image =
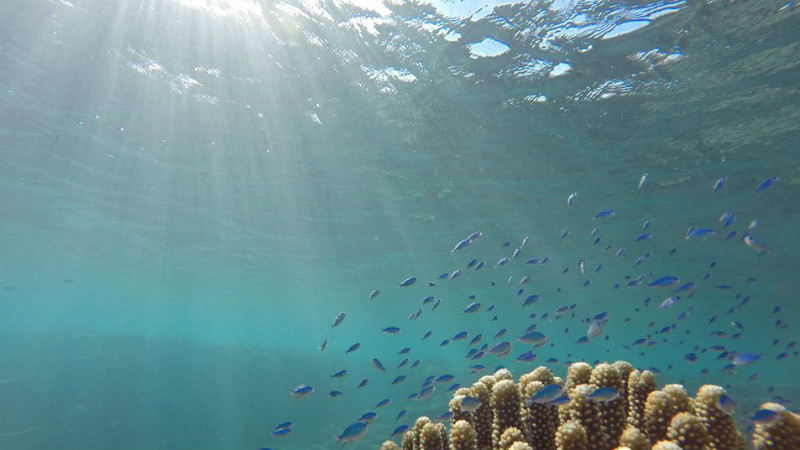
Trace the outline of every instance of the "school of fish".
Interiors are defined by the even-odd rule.
[[[361,349],[360,341],[341,348],[329,348],[329,339],[338,327],[355,326],[397,338],[398,355],[364,355],[376,372],[359,374],[354,390],[366,386],[371,380],[382,385],[386,398],[375,398],[374,409],[341,423],[341,433],[334,439],[339,443],[354,443],[363,438],[377,419],[392,423],[393,432],[378,438],[400,438],[410,425],[401,421],[419,404],[442,392],[451,393],[463,385],[469,385],[485,371],[490,372],[511,364],[526,365],[541,358],[548,365],[569,365],[575,357],[571,351],[558,351],[562,344],[591,346],[595,340],[614,340],[605,330],[611,324],[621,328],[634,321],[641,322],[644,312],[649,310],[646,332],[634,339],[615,342],[618,351],[607,358],[646,357],[646,350],[670,342],[686,350],[673,363],[698,364],[701,376],[716,371],[727,375],[746,370],[748,383],[759,379],[758,364],[765,360],[781,360],[798,356],[797,344],[781,314],[780,302],[774,299],[766,306],[775,318],[775,338],[770,349],[747,347],[747,317],[741,313],[752,301],[743,286],[760,283],[757,279],[711,281],[718,262],[709,256],[706,274],[665,273],[657,268],[646,268],[646,261],[657,253],[672,256],[679,253],[680,245],[703,245],[714,238],[754,249],[753,258],[778,256],[773,243],[766,243],[756,235],[759,220],[752,220],[746,229],[736,229],[737,217],[733,211],[723,211],[717,224],[692,224],[685,233],[657,229],[655,219],[645,219],[640,230],[632,230],[628,242],[606,242],[602,230],[605,223],[618,219],[624,212],[600,208],[584,222],[591,229],[585,257],[570,261],[556,256],[532,254],[528,237],[520,237],[517,244],[497,241],[503,254],[495,259],[477,257],[481,254],[495,254],[497,248],[479,230],[456,242],[449,252],[452,259],[471,252],[465,261],[437,276],[409,274],[399,277],[392,297],[411,298],[408,318],[395,317],[382,326],[346,323],[347,314],[344,310],[333,319],[319,350],[352,353]],[[604,282],[616,290],[636,289],[641,299],[624,316],[604,309],[603,303],[584,300],[560,301],[561,286],[554,292],[537,291],[537,280],[547,264],[560,264],[554,276],[586,288],[603,276],[604,265],[623,265],[630,272],[622,278]],[[447,334],[432,321],[429,330],[417,335],[404,332],[401,320],[419,321],[424,312],[461,315],[461,323],[476,323],[466,318],[480,317],[482,325]],[[415,373],[422,361],[412,356],[418,346],[437,347],[443,352],[458,352],[465,361],[463,366],[435,373]],[[341,380],[350,373],[346,367],[329,374],[330,384],[318,387],[321,393],[300,378],[290,394],[298,400],[310,395],[327,395],[332,399],[347,395]],[[720,294],[729,299],[728,306],[702,318],[706,328],[682,330],[680,325],[699,310],[697,296],[703,303]],[[463,297],[445,294],[447,283],[469,283],[469,278],[490,270],[490,295],[482,287]],[[528,403],[562,404],[569,401],[560,385],[551,385],[540,390]],[[500,308],[528,318],[528,328],[504,329]],[[773,175],[753,187],[751,195],[768,195],[781,178]],[[726,175],[709,184],[711,196],[721,196],[734,180]],[[620,396],[613,388],[600,388],[589,396],[592,401],[609,402]],[[293,433],[294,424],[288,421],[272,426],[271,437],[285,439]],[[650,174],[644,173],[633,190],[637,196],[648,195]],[[366,288],[365,302],[381,301],[388,289]],[[758,410],[751,421],[761,423],[775,419],[772,410]],[[464,397],[461,408],[472,412],[481,405],[476,397]],[[731,413],[738,403],[726,395],[718,407]],[[566,195],[566,208],[574,208],[580,201],[577,191]],[[555,236],[536,239],[576,239],[566,228]],[[656,235],[669,235],[668,245],[651,245]],[[672,363],[662,367],[647,367],[656,374],[674,368]],[[775,394],[771,400],[786,406],[791,401]],[[444,403],[439,420],[448,420],[450,413]],[[377,414],[392,407],[396,411]],[[429,281],[418,283],[418,276]],[[429,340],[438,335],[440,342]],[[444,304],[452,305],[437,311]]]

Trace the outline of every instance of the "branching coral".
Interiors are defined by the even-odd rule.
[[[667,385],[658,391],[652,372],[635,370],[629,363],[618,361],[612,364],[598,364],[594,369],[586,363],[576,363],[569,366],[566,383],[544,366],[521,376],[518,383],[514,383],[511,373],[505,369],[483,377],[469,388],[457,389],[450,404],[452,423],[449,438],[444,425],[421,416],[404,435],[401,448],[405,450],[589,450],[742,450],[747,447],[730,414],[729,401],[722,386],[704,385],[693,399],[680,384]],[[756,450],[800,450],[800,417],[775,403],[765,403],[757,416],[752,444]],[[461,402],[467,396],[477,397],[481,404],[472,412],[462,411]],[[387,440],[380,450],[397,450],[397,445]],[[563,397],[554,399],[559,390],[560,385],[569,401]],[[530,400],[547,387],[547,393],[534,401]]]

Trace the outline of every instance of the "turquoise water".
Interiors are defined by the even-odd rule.
[[[567,361],[629,360],[638,367],[660,369],[659,383],[683,382],[691,392],[705,382],[727,386],[740,405],[735,414],[744,429],[758,404],[777,397],[792,410],[800,400],[798,349],[786,348],[798,339],[800,252],[800,7],[793,1],[689,2],[473,2],[178,0],[35,0],[0,4],[0,371],[0,449],[332,448],[341,430],[372,409],[379,416],[354,448],[377,448],[395,427],[422,414],[437,417],[447,410],[446,383],[428,400],[408,399],[429,375],[453,374],[457,383],[470,384],[485,372],[470,374],[470,365],[507,366],[517,375],[555,358],[552,368],[563,377]],[[501,327],[515,347],[509,356],[467,360],[468,342],[439,343],[464,330],[490,344]],[[762,355],[759,361],[726,374],[711,345]],[[549,337],[532,364],[514,360],[531,347],[516,340],[532,322]],[[692,296],[644,285],[668,274],[697,285]],[[602,335],[582,345],[590,317],[609,312]],[[761,254],[741,241],[753,219],[759,223],[751,233],[774,251]],[[685,238],[691,225],[716,231],[706,240]],[[274,424],[294,421],[292,435],[270,437]],[[404,346],[419,367],[396,369]],[[316,392],[300,400],[289,395],[300,384],[312,385]],[[484,306],[477,314],[462,314],[471,294]],[[455,253],[452,247],[477,230],[483,236]],[[421,302],[428,294],[442,300],[436,312]],[[495,269],[526,238],[518,258]],[[657,307],[672,294],[682,297],[671,309]],[[738,218],[727,228],[718,219],[728,210]],[[575,304],[575,310],[556,319],[557,307]],[[488,264],[478,272],[466,267],[473,258]],[[542,296],[533,306],[519,306],[532,293]],[[388,372],[371,368],[370,358],[380,358]],[[775,175],[777,183],[755,193],[757,186]],[[464,273],[451,281],[437,278],[458,269]],[[339,312],[348,314],[341,326],[330,327]],[[396,286],[411,275],[419,280],[411,287]],[[610,219],[593,217],[606,208],[616,213]],[[712,186],[724,175],[728,182],[715,194]],[[343,380],[329,377],[340,368],[350,372]],[[383,334],[388,325],[402,328],[400,335]],[[409,376],[403,385],[390,385],[400,373]],[[639,337],[654,341],[648,346],[631,346]],[[363,345],[353,354],[344,351],[356,341]],[[548,256],[546,265],[524,264]],[[386,397],[392,404],[374,409]]]

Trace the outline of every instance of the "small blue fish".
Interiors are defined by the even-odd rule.
[[[369,296],[369,300],[371,300],[377,297],[380,293],[380,291],[376,289],[371,292]]]
[[[525,343],[537,345],[541,345],[547,342],[547,337],[543,333],[536,331],[531,331],[518,338],[521,341]]]
[[[642,228],[643,230],[649,228],[649,227],[651,224],[651,220],[646,220],[643,224]]]
[[[341,324],[346,317],[346,313],[344,312],[340,312],[336,317],[332,325],[332,327],[336,327]]]
[[[500,338],[504,336],[507,332],[507,329],[503,328],[497,332],[494,338],[495,340]]]
[[[407,287],[412,285],[416,283],[416,281],[417,281],[415,277],[409,277],[401,282],[398,286],[401,287]]]
[[[403,355],[410,353],[411,349],[407,347],[406,347],[402,349],[398,352],[398,354]]]
[[[332,390],[328,393],[331,398],[335,398],[339,397],[343,395],[343,392],[341,391],[336,390]]]
[[[401,410],[397,415],[395,420],[398,420],[403,417],[407,415],[408,411],[406,410]]]
[[[530,282],[532,278],[531,276],[524,276],[518,283],[519,287],[520,286],[524,285]]]
[[[320,352],[321,351],[324,351],[326,349],[328,341],[326,338],[321,344],[319,347]]]
[[[516,358],[517,361],[526,363],[529,362],[535,361],[537,359],[537,355],[532,352],[531,350],[520,355]]]
[[[613,401],[619,398],[619,393],[617,389],[612,387],[601,387],[592,392],[593,393],[587,396],[590,400],[598,402],[605,403]]]
[[[680,300],[680,296],[674,296],[666,299],[660,304],[659,309],[668,309],[672,307],[676,302]]]
[[[738,405],[734,399],[728,395],[723,393],[718,399],[716,403],[718,408],[727,414],[731,415]]]
[[[283,437],[290,435],[293,431],[289,428],[283,428],[276,430],[271,433],[272,436]]]
[[[383,399],[376,404],[375,408],[379,408],[384,407],[390,404],[392,400],[388,399]]]
[[[293,423],[288,421],[279,424],[272,428],[275,430],[286,428],[291,428],[293,425]]]
[[[455,247],[451,250],[451,253],[455,253],[457,251],[464,248],[470,244],[472,242],[468,239],[464,239],[464,240],[458,242]]]
[[[615,215],[615,211],[611,210],[602,210],[598,212],[597,212],[594,217],[597,218],[609,218],[614,216]]]
[[[470,242],[473,242],[482,236],[482,232],[478,231],[476,231],[469,235],[467,238]]]
[[[404,358],[399,364],[397,368],[399,369],[404,367],[411,361],[407,358]]]
[[[536,294],[534,294],[527,297],[522,304],[522,307],[525,307],[534,303],[538,300],[540,296]]]
[[[579,344],[585,344],[589,342],[589,338],[585,336],[584,336],[580,338],[574,343]]]
[[[453,336],[452,340],[455,341],[460,341],[466,339],[469,335],[470,334],[466,331],[462,331]]]
[[[470,304],[463,310],[461,311],[464,313],[474,313],[480,310],[481,306],[482,305],[478,302],[474,302]]]
[[[343,369],[341,370],[339,370],[329,376],[333,377],[331,378],[342,378],[347,375],[347,370]]]
[[[652,238],[652,234],[650,233],[646,233],[639,235],[635,240],[635,242],[641,242],[646,241]]]
[[[370,411],[363,414],[359,417],[358,421],[363,422],[372,423],[377,418],[377,414],[374,412]]]
[[[432,385],[430,385],[423,388],[422,388],[417,397],[418,400],[424,400],[431,397],[435,392],[435,387]]]
[[[461,407],[462,411],[467,412],[473,412],[477,410],[482,404],[480,400],[476,397],[466,396],[461,399]]]
[[[495,265],[495,267],[500,267],[505,265],[509,263],[510,262],[510,258],[508,257],[503,257],[505,258],[501,258]]]
[[[406,380],[407,377],[404,375],[399,375],[392,381],[392,385],[396,385],[402,383]]]
[[[752,421],[757,424],[764,426],[768,426],[774,424],[779,418],[778,412],[771,409],[761,409],[756,412],[752,418]]]
[[[641,191],[648,178],[648,173],[644,173],[640,178],[638,186],[637,191]]]
[[[474,373],[485,370],[487,368],[483,365],[477,364],[476,365],[470,366],[471,372],[471,373],[475,374]]]
[[[456,278],[462,274],[462,270],[461,269],[457,269],[449,275],[448,279],[450,279],[451,280]]]
[[[355,351],[359,349],[361,345],[360,343],[354,343],[356,344],[352,344],[346,351],[346,353],[350,353]]]
[[[754,249],[761,254],[768,253],[773,253],[774,251],[769,245],[751,235],[748,234],[744,236],[743,241],[745,244]]]
[[[307,386],[303,384],[302,384],[297,387],[291,392],[291,395],[296,398],[302,398],[314,392],[314,388],[310,386]]]
[[[680,283],[680,279],[678,277],[670,276],[664,276],[653,281],[647,284],[647,286],[652,287],[673,287],[679,283]]]
[[[577,193],[573,193],[569,195],[567,201],[567,205],[569,206],[573,205],[578,195]]]
[[[424,305],[433,302],[435,299],[435,297],[433,296],[428,296],[424,298],[422,304]]]
[[[366,386],[367,385],[369,380],[368,379],[364,379],[359,383],[358,388],[362,388]]]
[[[401,332],[400,328],[392,326],[391,327],[387,327],[381,330],[385,333],[390,334],[391,334],[395,335],[400,333]]]
[[[461,386],[462,385],[458,383],[454,383],[450,386],[448,387],[447,392],[453,392],[460,388]]]
[[[719,178],[715,183],[712,190],[712,194],[717,192],[723,187],[726,182],[728,178],[727,176],[722,176],[724,177]]]
[[[481,261],[475,266],[474,271],[476,271],[476,272],[481,269],[486,265],[486,263],[485,261]]]
[[[425,340],[432,336],[432,330],[429,330],[424,334],[422,339]]]
[[[453,381],[455,377],[451,374],[445,374],[438,377],[434,380],[434,382],[439,383],[448,383]]]
[[[372,358],[371,363],[373,367],[380,371],[385,372],[386,370],[380,361],[376,358]]]
[[[719,219],[719,223],[723,224],[723,228],[727,228],[731,226],[737,219],[737,218],[733,212],[729,211],[726,211]]]
[[[488,351],[488,353],[497,355],[501,357],[506,355],[511,352],[512,345],[509,341],[504,341],[497,344]]]
[[[450,341],[449,339],[445,339],[440,343],[440,347],[443,347],[449,345]]]
[[[703,240],[707,239],[715,234],[714,230],[709,228],[698,228],[694,227],[686,234],[686,240],[694,239]]]
[[[765,180],[755,188],[755,192],[761,191],[767,189],[775,184],[780,178],[777,176],[773,176]]]
[[[527,400],[526,404],[529,406],[533,404],[537,404],[548,403],[560,397],[564,392],[564,387],[560,385],[556,384],[551,384],[544,387],[537,392],[534,396]]]
[[[391,437],[400,436],[401,436],[409,429],[409,425],[404,424],[399,426],[391,433]]]
[[[471,339],[468,345],[470,346],[474,345],[478,343],[482,340],[483,337],[482,334],[478,334]]]
[[[337,438],[338,442],[348,443],[352,443],[357,441],[363,438],[367,430],[367,422],[358,421],[348,426]]]
[[[760,360],[761,356],[753,353],[745,352],[738,352],[734,354],[732,361],[736,366],[744,366],[752,364]]]

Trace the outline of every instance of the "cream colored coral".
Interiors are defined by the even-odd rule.
[[[510,446],[512,447],[509,447],[509,450],[534,450],[531,446],[524,442],[515,442],[515,443]]]
[[[619,445],[627,447],[631,450],[649,450],[651,446],[647,436],[639,429],[629,424],[620,437],[619,441]]]
[[[494,411],[492,430],[492,448],[498,448],[501,435],[507,428],[512,427],[519,429],[523,427],[521,419],[521,395],[517,386],[511,379],[504,379],[497,382],[492,389],[491,406]]]
[[[525,437],[522,432],[518,428],[514,427],[510,427],[501,433],[499,441],[498,447],[503,450],[507,450],[511,447],[513,443],[518,442],[525,442]]]
[[[619,439],[626,425],[626,409],[624,404],[623,395],[625,391],[621,376],[615,365],[602,363],[594,367],[591,374],[590,383],[596,388],[608,387],[616,389],[619,394],[618,398],[609,402],[600,403],[597,405],[608,439],[607,443],[610,449]]]
[[[628,376],[628,405],[627,422],[643,431],[645,430],[644,418],[647,396],[656,389],[656,384],[654,376],[649,370],[641,371],[635,370]]]
[[[523,393],[523,399],[522,418],[526,431],[527,442],[534,448],[538,450],[555,450],[554,438],[559,423],[558,414],[558,410],[556,406],[545,404],[527,404],[527,400],[536,395],[546,385],[539,381],[532,381],[527,384]]]
[[[421,429],[419,437],[419,450],[447,450],[448,446],[447,447],[446,431],[443,424],[439,423],[426,423]]]
[[[556,433],[556,446],[557,450],[585,450],[589,449],[589,441],[585,430],[579,422],[572,420],[561,424]]]
[[[473,450],[478,448],[477,435],[472,425],[468,422],[464,420],[460,420],[453,423],[452,428],[451,426],[449,445],[450,450]]]
[[[659,390],[651,392],[648,396],[645,407],[644,424],[647,435],[651,442],[658,442],[667,438],[667,431],[671,420],[676,410],[673,399],[669,394]]]
[[[753,447],[757,450],[795,450],[800,449],[800,416],[791,412],[786,410],[781,404],[767,402],[762,405],[761,409],[771,410],[777,413],[776,419],[769,423],[756,423],[753,435]]]
[[[472,424],[477,434],[477,441],[480,449],[491,448],[492,444],[492,426],[494,414],[491,404],[491,393],[487,385],[490,380],[493,387],[494,384],[494,377],[483,377],[471,387],[470,391],[471,395],[479,399],[481,403],[480,407],[472,413]]]
[[[381,445],[381,446],[380,450],[398,450],[398,447],[396,443],[392,441],[388,440]]]
[[[664,440],[658,442],[653,446],[651,450],[684,450],[680,446],[671,441]],[[689,450],[691,449],[686,449]]]
[[[708,431],[700,420],[694,415],[687,412],[678,412],[672,419],[667,435],[668,439],[686,449],[697,450],[710,450],[711,438]]]
[[[732,417],[718,408],[717,403],[720,397],[727,392],[722,387],[713,385],[704,385],[698,391],[695,400],[695,406],[696,414],[708,431],[712,440],[710,447],[713,450],[743,450],[745,447],[745,442],[741,434],[738,430]]]

